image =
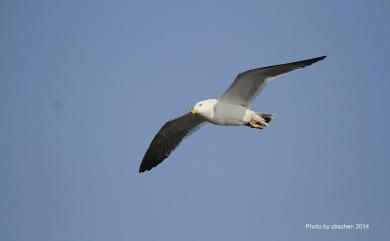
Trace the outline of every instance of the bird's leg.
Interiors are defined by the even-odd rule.
[[[262,129],[266,126],[260,124],[260,123],[253,120],[250,120],[246,125],[252,128],[261,129]]]

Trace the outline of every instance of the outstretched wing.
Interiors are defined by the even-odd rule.
[[[171,154],[180,143],[183,139],[191,134],[202,126],[206,121],[200,116],[196,114],[194,115],[189,113],[182,116],[167,122],[164,125],[159,131],[154,138],[145,154],[143,159],[140,165],[139,172],[148,171],[159,164]]]
[[[251,102],[260,92],[265,86],[269,80],[273,79],[281,75],[297,69],[303,68],[314,63],[324,59],[327,56],[323,56],[319,57],[295,62],[278,65],[270,66],[249,70],[245,72],[238,74],[235,80],[219,99],[221,102],[225,102],[244,106],[248,106]]]

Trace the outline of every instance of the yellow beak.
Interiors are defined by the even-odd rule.
[[[191,110],[191,114],[193,114],[193,115],[198,113],[197,109],[193,108]]]

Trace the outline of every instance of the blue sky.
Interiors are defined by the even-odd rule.
[[[390,80],[388,69],[390,50],[390,3],[386,1],[129,1],[6,1],[0,2],[0,134],[0,240],[65,240],[325,240],[387,240],[389,236],[389,165],[388,143],[390,114],[388,109]],[[253,68],[327,55],[325,60],[302,70],[293,72],[272,82],[254,102],[252,110],[279,113],[270,128],[260,131],[244,127],[206,126],[189,138],[162,164],[148,173],[138,175],[138,166],[152,138],[167,120],[187,112],[197,101],[220,96],[238,73]],[[369,231],[305,231],[305,223],[345,224],[370,223]]]

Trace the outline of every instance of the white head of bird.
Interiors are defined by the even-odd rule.
[[[215,99],[211,99],[207,100],[203,100],[195,104],[196,105],[192,108],[191,113],[192,114],[198,114],[207,119],[212,119],[214,115],[214,106],[217,102],[219,100]]]

